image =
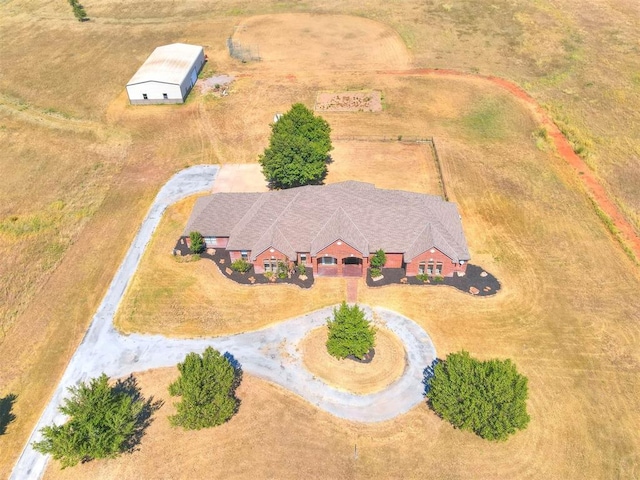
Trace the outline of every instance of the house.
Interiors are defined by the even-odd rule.
[[[225,248],[229,253],[232,261],[242,258],[253,264],[256,273],[275,271],[279,262],[306,265],[316,275],[349,276],[365,276],[371,256],[381,248],[386,254],[386,268],[404,268],[407,276],[422,274],[445,276],[463,275],[470,257],[457,206],[437,196],[394,190],[377,189],[373,184],[351,181],[321,186],[309,186],[262,193],[220,193],[198,198],[182,238],[188,243],[189,232],[196,231],[203,235],[207,248]]]
[[[203,47],[179,43],[157,47],[127,84],[126,89],[131,104],[168,104],[183,103],[191,89],[196,82],[198,74],[205,62]]]

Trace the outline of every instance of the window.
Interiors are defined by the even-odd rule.
[[[319,264],[326,265],[336,265],[337,263],[337,259],[333,257],[320,257],[319,260]]]
[[[300,254],[300,263],[306,264],[307,259],[307,255],[305,254]]]
[[[241,258],[244,260],[248,260],[248,252],[246,251],[241,251]]]
[[[424,262],[420,262],[418,268],[418,274],[422,275],[425,274],[426,263]]]
[[[217,242],[217,241],[216,237],[204,237],[204,241],[207,248],[214,247],[216,246]]]
[[[427,274],[429,275],[433,275],[434,273],[434,263],[431,261],[430,261],[427,266]]]
[[[147,94],[145,93],[142,94],[144,100],[147,100],[148,98]]]
[[[438,262],[436,263],[435,274],[437,275],[441,275],[443,270],[443,266],[442,262]]]
[[[168,99],[168,94],[166,93],[161,94],[163,95],[163,99]]]
[[[265,259],[263,263],[264,271],[267,272],[274,272],[274,274],[277,270],[277,260],[273,259]]]

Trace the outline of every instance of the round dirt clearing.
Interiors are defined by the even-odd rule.
[[[405,69],[411,64],[411,58],[404,43],[396,31],[384,24],[364,18],[344,15],[282,14],[278,15],[262,15],[249,18],[238,26],[233,36],[233,41],[258,52],[262,60],[260,64],[274,66],[283,71],[292,72],[315,70],[345,70]]]
[[[367,364],[358,362],[348,359],[338,360],[327,352],[326,343],[328,332],[327,327],[324,326],[313,330],[301,341],[300,345],[304,366],[313,374],[328,384],[338,389],[361,395],[372,394],[383,390],[402,375],[406,366],[405,351],[403,344],[397,336],[385,328],[377,327],[375,353],[373,360]]]

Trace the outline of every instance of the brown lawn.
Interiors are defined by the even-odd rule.
[[[502,92],[480,81],[432,79],[376,73],[410,66],[452,68],[501,76],[517,81],[550,111],[637,229],[640,203],[637,124],[640,101],[637,7],[634,0],[531,2],[404,2],[402,6],[371,0],[288,5],[276,2],[202,1],[179,3],[97,1],[85,6],[92,21],[81,24],[73,19],[68,4],[17,0],[0,5],[0,26],[6,34],[0,48],[0,124],[4,156],[0,164],[0,279],[0,396],[16,393],[15,419],[0,440],[0,477],[6,477],[78,343],[158,188],[177,170],[196,163],[253,163],[266,144],[273,115],[300,101],[312,107],[318,91],[381,90],[383,112],[324,113],[336,135],[434,135],[441,156],[448,193],[459,205],[473,258],[503,281],[503,292],[495,298],[477,299],[446,288],[359,288],[359,302],[396,309],[420,322],[433,338],[440,355],[463,348],[482,358],[511,357],[530,380],[532,426],[505,443],[490,444],[451,428],[421,407],[393,421],[377,425],[356,425],[331,417],[285,391],[248,376],[242,389],[243,407],[237,418],[221,429],[182,435],[166,426],[166,404],[138,452],[115,461],[91,463],[62,473],[75,478],[196,478],[209,476],[295,478],[323,473],[332,478],[413,477],[429,474],[441,478],[634,478],[640,467],[640,417],[638,272],[608,235],[585,197],[579,178],[541,144],[530,116]],[[117,319],[121,328],[185,335],[226,333],[259,326],[344,299],[344,285],[337,281],[319,282],[311,291],[237,288],[204,261],[179,265],[168,254],[188,215],[188,202],[168,212]],[[204,44],[215,73],[238,74],[227,98],[191,97],[185,106],[138,108],[128,106],[122,87],[155,46],[176,41]],[[334,172],[351,168],[361,180],[379,182],[403,176],[402,188],[431,191],[422,174],[406,174],[413,166],[377,160],[375,172],[338,162],[341,145],[336,141]],[[250,43],[260,34],[262,62],[245,65],[228,58],[225,41],[237,24],[249,26],[236,37]],[[166,398],[165,389],[174,373],[150,372],[143,382],[146,392]],[[263,17],[289,9],[313,14]],[[367,156],[383,147],[368,146]]]
[[[442,190],[436,165],[431,148],[428,144],[375,141],[362,141],[356,140],[346,141],[342,140],[334,142],[334,149],[331,153],[333,161],[329,166],[329,171],[326,182],[332,183],[355,179],[375,184],[378,188],[399,189],[431,194],[436,195],[442,195]]]
[[[329,354],[326,346],[328,331],[327,327],[321,327],[311,331],[299,345],[305,367],[316,376],[335,388],[357,394],[364,395],[377,392],[383,390],[401,376],[404,371],[406,364],[404,346],[395,334],[384,328],[377,328],[376,332],[375,355],[370,363],[359,363],[350,359],[337,359]]]

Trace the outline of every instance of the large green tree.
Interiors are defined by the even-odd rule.
[[[132,376],[124,382],[119,382],[111,386],[107,375],[103,374],[87,383],[81,382],[77,386],[68,388],[71,394],[58,409],[68,417],[68,421],[61,425],[45,426],[41,431],[43,439],[33,444],[34,449],[44,454],[51,454],[53,458],[60,461],[62,468],[75,465],[80,462],[98,458],[111,458],[131,448],[139,439],[149,420],[151,408],[157,406],[143,400]]]
[[[269,146],[259,158],[263,172],[271,188],[283,189],[312,184],[321,184],[327,173],[327,165],[330,160],[329,153],[332,148],[330,137],[330,125],[322,118],[316,115],[303,104],[297,103],[276,122],[272,126],[272,131]]]
[[[482,362],[471,357],[468,352],[451,353],[444,361],[438,363],[433,370],[433,376],[427,380],[427,395],[431,406],[438,415],[452,423],[455,427],[473,432],[485,439],[494,440],[504,440],[518,430],[526,428],[530,419],[526,409],[526,401],[528,394],[527,378],[517,372],[515,365],[508,359],[503,361],[495,359]]]
[[[235,397],[235,390],[240,381],[241,370],[235,367],[230,360],[209,346],[201,355],[194,353],[188,354],[183,363],[177,364],[181,376],[169,386],[169,391],[172,396],[182,396],[181,401],[176,403],[177,413],[169,418],[171,423],[192,430],[197,430],[222,424],[230,419],[236,413],[240,401]]]
[[[364,312],[355,304],[352,308],[343,302],[339,308],[334,310],[333,320],[328,321],[328,339],[326,344],[329,354],[340,359],[344,358],[350,355],[362,359],[375,344],[375,328],[366,320]]]

